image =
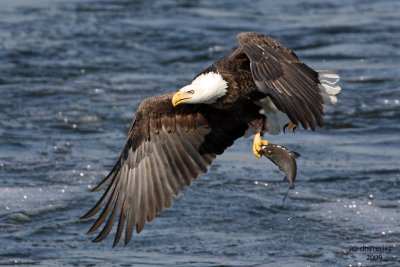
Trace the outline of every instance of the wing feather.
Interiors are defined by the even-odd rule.
[[[137,203],[136,197],[137,195],[135,184],[136,184],[138,179],[135,179],[136,175],[135,177],[136,168],[135,168],[131,170],[130,171],[128,177],[127,176],[128,182],[127,193],[129,197],[128,200],[129,210],[128,208],[128,213],[125,236],[125,246],[129,242],[132,236],[133,231],[136,224],[137,212],[136,213],[137,207],[136,203]]]
[[[114,247],[119,243],[121,237],[125,222],[125,219],[127,211],[127,206],[128,204],[126,200],[128,197],[125,190],[122,190],[121,197],[120,197],[122,204],[120,203],[119,202],[118,206],[122,206],[118,222],[117,230],[113,244],[113,248]],[[125,175],[128,175],[128,171],[127,172],[126,170]],[[129,181],[123,181],[126,183]]]
[[[160,178],[157,172],[157,158],[152,154],[150,159],[149,162],[150,174],[153,179],[154,190],[155,206],[155,214],[163,209],[164,201],[164,194],[162,184],[160,180]]]
[[[143,177],[147,174],[145,174],[143,166],[144,166],[143,161],[142,161],[140,165],[137,168],[138,173],[138,177],[136,177],[139,183],[138,188],[140,192],[140,197],[138,197],[138,214],[136,227],[136,231],[139,233],[143,230],[146,219],[147,209],[147,192],[146,185],[147,179],[143,179]]]
[[[118,209],[118,207],[116,206],[119,195],[119,191],[116,191],[115,195],[113,196],[116,196],[112,198],[112,202],[110,202],[112,206],[112,212],[107,221],[106,224],[99,234],[94,240],[93,238],[93,242],[99,242],[103,240],[109,233],[111,230],[114,223],[115,219]]]
[[[165,139],[166,143],[166,147],[163,147],[163,151],[160,150],[160,152],[165,152],[159,154],[160,158],[166,156],[162,161],[163,164],[167,163],[172,166],[173,175],[167,177],[163,172],[162,175],[166,185],[172,189],[173,195],[177,195],[182,188],[182,184],[184,184],[184,176],[189,174],[185,173],[186,167],[183,163],[181,156],[177,151],[173,144],[169,139],[169,134],[163,134],[163,138]]]
[[[177,163],[173,159],[173,156],[170,155],[172,151],[167,148],[167,143],[159,148],[158,149],[158,153],[154,153],[153,155],[156,160],[154,170],[159,178],[161,183],[161,187],[164,191],[165,203],[162,208],[169,208],[172,204],[167,196],[177,195],[179,192],[177,183],[180,175],[177,171],[178,169],[175,164]],[[167,169],[171,169],[171,167],[173,172],[171,174],[163,170]],[[165,133],[161,132],[162,137],[165,141]],[[164,169],[158,168],[163,165]],[[168,162],[170,164],[165,164]]]
[[[191,175],[189,168],[190,167],[186,165],[187,159],[186,155],[187,156],[179,147],[180,143],[173,140],[171,135],[165,135],[166,143],[170,152],[172,157],[169,160],[176,164],[177,179],[175,181],[174,177],[169,177],[170,184],[173,183],[177,186],[173,189],[176,194],[182,189],[183,185],[187,185],[186,182],[186,178],[184,177],[187,177]],[[168,155],[169,153],[165,154]]]
[[[126,145],[119,159],[111,172],[95,189],[96,191],[108,185],[103,195],[90,211],[81,218],[87,219],[93,216],[103,209],[91,228],[88,232],[94,232],[104,225],[99,234],[93,241],[98,242],[104,239],[110,232],[114,223],[118,219],[118,223],[113,246],[118,245],[125,227],[125,245],[130,241],[135,227],[137,233],[142,231],[146,222],[152,220],[159,211],[172,206],[173,198],[186,186],[199,175],[206,172],[213,159],[228,147],[233,144],[234,140],[244,135],[248,125],[237,118],[209,107],[191,105],[174,108],[171,103],[172,93],[166,95],[148,99],[141,103],[129,133]]]
[[[300,123],[306,130],[309,126],[314,131],[317,126],[322,126],[323,122],[323,100],[321,94],[319,77],[318,73],[306,65],[296,56],[294,52],[268,36],[249,32],[239,33],[237,37],[240,47],[250,60],[250,68],[255,84],[260,91],[270,96],[276,107],[287,115],[293,123]]]
[[[149,221],[153,221],[156,210],[155,212],[155,199],[154,192],[155,190],[153,185],[154,177],[151,176],[150,167],[150,157],[146,157],[144,160],[147,177],[150,177],[150,179],[146,179],[147,183],[147,195],[148,207],[147,220]]]
[[[190,138],[193,136],[190,134],[183,133],[180,127],[177,128],[179,134],[183,135],[184,138],[181,138],[182,145],[183,145],[186,150],[190,155],[192,157],[193,161],[197,166],[197,171],[199,171],[199,173],[205,173],[207,170],[207,166],[210,164],[197,152],[199,151],[195,148],[200,146],[200,143],[196,142],[194,138]]]
[[[117,194],[115,193],[119,190],[116,190],[117,186],[117,183],[113,183],[107,190],[105,194],[102,197],[90,211],[85,215],[81,218],[85,219],[92,216],[97,213],[104,204],[105,203],[107,203],[101,214],[93,225],[89,230],[88,233],[90,233],[96,231],[104,221],[107,217],[111,209],[114,204],[115,200]]]

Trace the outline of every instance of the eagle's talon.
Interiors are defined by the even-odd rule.
[[[255,157],[260,158],[262,157],[261,151],[263,146],[266,146],[270,143],[268,142],[270,141],[261,139],[261,137],[260,133],[257,133],[254,138],[253,147],[253,155],[254,153]]]
[[[290,124],[285,124],[283,128],[283,132],[286,134],[286,129],[289,125]]]
[[[288,123],[284,125],[283,130],[283,131],[286,135],[286,128],[291,129],[292,129],[292,131],[294,134],[297,130],[299,126],[299,123],[294,124],[292,123],[294,122],[290,121]]]

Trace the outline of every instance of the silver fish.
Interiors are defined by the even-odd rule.
[[[295,184],[294,184],[297,173],[297,167],[296,160],[300,155],[298,152],[292,151],[287,148],[280,145],[274,144],[270,144],[262,147],[262,154],[270,160],[276,165],[278,166],[281,171],[285,174],[284,181],[287,181],[289,184],[289,188],[285,195],[283,199],[283,203],[288,195],[289,190],[295,188]]]

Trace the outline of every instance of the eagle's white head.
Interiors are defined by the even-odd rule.
[[[173,96],[172,101],[173,107],[183,103],[188,104],[211,104],[216,102],[216,101],[227,93],[227,81],[225,81],[219,73],[211,72],[207,72],[209,73],[202,74],[195,78],[192,83],[182,88]]]

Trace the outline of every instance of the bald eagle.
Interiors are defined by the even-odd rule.
[[[337,101],[336,95],[341,91],[338,85],[339,76],[333,72],[325,71],[315,71],[300,60],[294,52],[270,37],[258,33],[242,32],[236,36],[239,46],[229,55],[220,59],[198,75],[187,85],[177,91],[143,100],[138,108],[127,138],[125,146],[111,173],[91,191],[98,191],[107,187],[103,195],[91,210],[80,219],[87,219],[102,211],[87,233],[95,232],[105,223],[102,229],[93,242],[99,242],[109,234],[116,219],[118,223],[113,247],[118,244],[125,228],[125,245],[129,242],[135,227],[137,233],[141,232],[146,221],[152,221],[157,213],[172,206],[173,198],[194,179],[205,172],[214,159],[248,131],[254,134],[253,153],[257,158],[261,157],[261,147],[268,144],[267,140],[262,139],[263,133],[277,134],[287,126],[293,129],[301,125],[304,129],[310,128],[314,131],[317,127],[323,125],[323,104],[331,104]]]

